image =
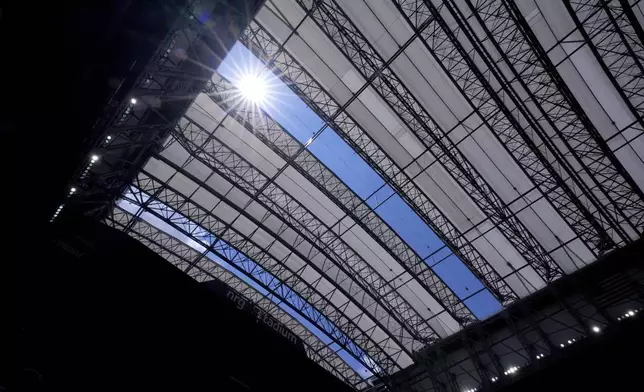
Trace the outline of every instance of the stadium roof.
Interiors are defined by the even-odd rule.
[[[189,94],[190,104],[139,171],[105,221],[133,235],[200,282],[215,278],[229,283],[286,324],[304,340],[309,356],[351,385],[363,388],[365,374],[391,374],[411,365],[418,350],[460,330],[640,237],[644,226],[644,155],[642,11],[640,1],[600,3],[593,1],[377,0],[268,0],[264,4],[222,64],[214,73],[200,92]],[[77,182],[101,164],[101,150],[130,143],[119,130],[134,128],[159,105],[158,96],[185,98],[187,89],[159,87],[174,74],[156,67],[122,105],[119,119],[111,125]],[[190,61],[193,34],[182,24],[160,50],[163,68]],[[266,83],[267,97],[259,103],[240,90],[242,83]]]

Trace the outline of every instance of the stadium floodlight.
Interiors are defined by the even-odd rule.
[[[601,328],[600,327],[595,325],[596,326],[592,326],[591,330],[595,333],[597,333],[601,332]]]
[[[97,155],[92,155],[91,160],[93,162],[97,161],[99,160],[99,156]]]
[[[135,98],[131,98],[130,103],[133,105],[137,103],[137,99]]]
[[[519,369],[519,367],[518,366],[514,366],[509,368],[503,373],[506,375],[508,375],[516,373]]]

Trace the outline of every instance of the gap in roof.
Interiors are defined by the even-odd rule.
[[[470,309],[477,317],[483,319],[501,310],[502,306],[462,262],[458,257],[454,256],[441,240],[432,230],[390,186],[333,130],[328,128],[324,129],[325,122],[285,84],[276,76],[253,54],[240,43],[236,43],[219,67],[218,72],[239,88],[245,84],[244,75],[261,75],[271,92],[271,98],[257,105],[294,137],[303,144],[310,142],[312,136],[317,135],[307,148],[315,156],[376,212],[436,273]],[[450,254],[436,262],[432,254],[439,251]]]

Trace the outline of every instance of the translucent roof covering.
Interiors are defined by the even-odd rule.
[[[644,227],[644,156],[642,10],[639,0],[596,7],[595,1],[523,0],[516,2],[484,0],[268,0],[178,123],[160,150],[149,159],[107,221],[147,244],[198,281],[221,279],[273,314],[305,341],[308,356],[359,390],[373,374],[391,374],[414,363],[414,352],[502,309],[558,279],[639,238]]]

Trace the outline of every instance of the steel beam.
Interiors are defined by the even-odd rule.
[[[453,252],[458,255],[471,270],[484,269],[485,261],[471,244],[415,184],[412,180],[377,144],[344,109],[287,50],[274,39],[258,22],[254,21],[239,40],[261,60],[330,127],[352,147],[401,197]],[[458,321],[466,324],[475,318],[447,287],[426,265],[422,264],[405,264],[406,270],[442,304],[443,304]]]
[[[229,286],[244,298],[250,301],[281,322],[302,340],[308,357],[346,383],[359,390],[366,387],[366,383],[336,352],[332,350],[307,328],[281,308],[265,295],[213,261],[208,259],[203,261],[198,268],[193,268],[189,274],[194,279],[200,282],[215,279]],[[202,255],[178,239],[164,232],[145,221],[139,216],[135,216],[117,206],[104,220],[105,224],[125,232],[158,254],[179,269],[184,270]],[[130,225],[131,220],[136,220],[135,225]]]
[[[424,262],[422,258],[401,239],[389,225],[379,217],[368,204],[357,195],[340,179],[311,153],[304,150],[293,163],[293,167],[332,200],[349,216],[359,225],[393,257],[397,260],[401,266],[412,265],[418,265]],[[234,111],[237,119],[276,153],[286,159],[290,156],[290,151],[294,149],[294,145],[302,146],[292,135],[261,110],[248,110],[243,106],[238,106],[234,109],[223,100],[213,97],[225,110]],[[480,268],[473,268],[475,275],[498,298],[500,302],[506,304],[517,298],[516,294],[505,284],[501,278],[485,261],[476,264]],[[482,258],[474,248],[474,259],[478,260]],[[234,89],[233,85],[229,84],[220,88],[224,89]],[[461,251],[455,254],[460,257]]]
[[[383,330],[392,333],[397,342],[410,353],[439,337],[409,303],[402,298],[380,274],[363,259],[337,234],[275,182],[217,138],[215,129],[211,134],[187,117],[178,126],[175,136],[193,157],[242,190],[249,198],[249,203],[254,202],[272,213],[298,235],[292,240],[288,241],[280,239],[287,247],[298,253],[297,249],[309,249],[307,254],[301,254],[302,259],[313,265],[322,258],[320,272],[339,287],[346,287],[345,295],[353,297],[364,309],[369,308],[377,323],[383,323]],[[262,227],[261,229],[280,237],[281,226],[277,232],[271,227]],[[217,197],[225,198],[225,195],[216,194]],[[302,243],[310,244],[301,248]],[[385,316],[377,316],[384,311]]]
[[[550,282],[563,274],[561,269],[517,218],[511,212],[496,193],[456,147],[424,108],[396,75],[334,0],[317,2],[315,7],[298,0],[298,3],[305,11],[313,10],[311,16],[315,23],[355,67],[358,72],[366,79],[373,78],[371,86],[417,137],[461,187],[487,216],[494,217],[493,221],[500,229],[502,233],[541,277],[546,282]]]
[[[126,200],[139,206],[142,210],[154,215],[205,248],[200,258],[187,268],[187,273],[210,252],[218,256],[272,294],[286,303],[347,351],[352,356],[375,374],[391,374],[395,369],[399,369],[396,360],[382,350],[381,345],[390,343],[386,342],[376,342],[372,337],[374,327],[365,332],[357,324],[365,313],[359,313],[354,320],[345,315],[345,308],[351,301],[341,305],[335,305],[318,290],[323,280],[310,283],[301,278],[301,270],[294,270],[285,263],[290,254],[278,261],[262,247],[251,239],[253,233],[246,235],[233,228],[231,224],[219,219],[186,195],[182,195],[166,183],[162,182],[143,170],[136,178],[134,185],[130,187],[134,196]],[[141,194],[149,196],[150,202],[145,205],[142,201]],[[213,237],[203,238],[199,234],[211,233]],[[265,248],[270,249],[274,244],[275,240]],[[365,361],[365,355],[372,359]],[[326,295],[333,295],[334,290]]]
[[[627,138],[633,140],[644,134],[644,85],[641,78],[644,73],[644,48],[641,40],[644,36],[639,34],[640,26],[630,9],[631,5],[624,2],[613,2],[609,3],[603,0],[598,2],[587,0],[578,1],[564,0],[564,4],[579,31],[583,36],[596,59],[635,119]]]

